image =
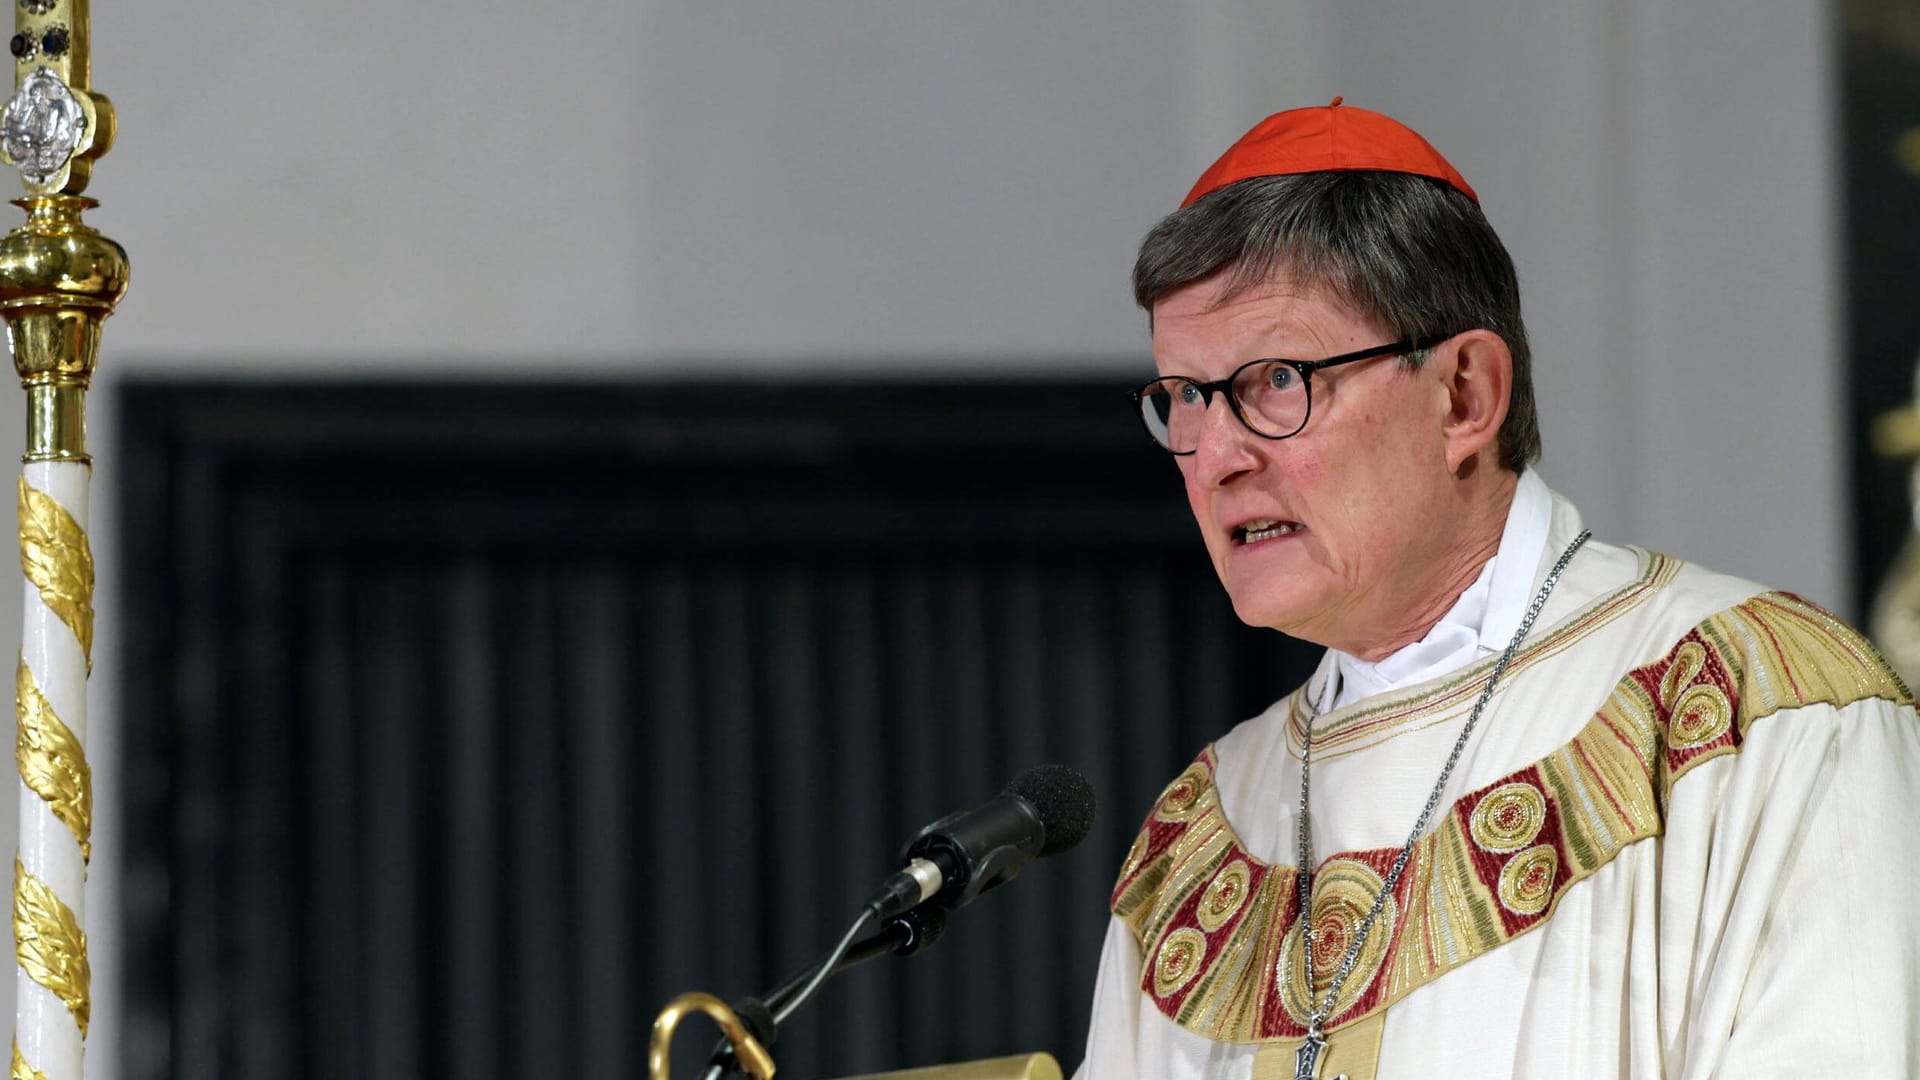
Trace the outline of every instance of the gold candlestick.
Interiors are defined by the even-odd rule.
[[[15,32],[9,42],[16,65],[16,90],[0,117],[0,154],[20,172],[26,195],[16,201],[28,219],[0,240],[0,316],[6,320],[9,347],[28,399],[28,436],[18,491],[21,568],[26,579],[22,644],[16,680],[16,758],[21,779],[20,840],[15,859],[13,922],[16,960],[16,1021],[11,1074],[17,1080],[66,1080],[84,1075],[84,1042],[91,1015],[90,967],[86,948],[84,886],[91,852],[92,776],[86,757],[86,684],[92,661],[94,572],[86,528],[91,468],[86,446],[85,397],[97,360],[101,327],[126,289],[129,267],[124,249],[82,222],[83,211],[98,204],[80,195],[113,138],[111,102],[91,89],[88,0],[16,0]]]

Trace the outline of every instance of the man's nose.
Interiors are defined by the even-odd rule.
[[[1259,469],[1260,459],[1252,443],[1258,438],[1238,419],[1225,393],[1216,393],[1208,403],[1194,456],[1196,479],[1211,488],[1224,487],[1240,476]]]

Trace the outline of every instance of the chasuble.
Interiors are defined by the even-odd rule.
[[[1318,1076],[1363,1080],[1519,1077],[1904,1077],[1920,1075],[1920,921],[1912,914],[1920,881],[1920,719],[1908,690],[1862,637],[1816,605],[1655,553],[1592,541],[1579,550],[1502,678],[1334,1005]],[[1511,511],[1499,554],[1436,633],[1479,637],[1478,649],[1428,644],[1428,659],[1381,674],[1331,652],[1305,685],[1204,749],[1154,804],[1126,859],[1115,889],[1082,1076],[1092,1080],[1227,1080],[1293,1076],[1308,1013],[1294,850],[1304,724],[1313,723],[1311,832],[1318,997],[1380,889],[1518,615],[1582,525],[1577,511],[1528,472]]]

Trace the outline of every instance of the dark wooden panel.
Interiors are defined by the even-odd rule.
[[[732,996],[764,988],[824,948],[920,823],[988,796],[1025,765],[1065,760],[1094,780],[1103,812],[1088,842],[965,911],[931,954],[847,975],[778,1043],[782,1074],[805,1077],[1042,1047],[1076,1060],[1111,878],[1141,813],[1201,744],[1282,692],[1310,663],[1309,651],[1237,626],[1205,562],[1169,462],[1136,431],[1114,387],[1067,384],[214,385],[144,382],[122,389],[127,812],[125,1075],[138,1078],[628,1076],[639,1072],[646,1026],[670,994],[697,987]]]

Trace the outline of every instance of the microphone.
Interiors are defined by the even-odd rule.
[[[825,960],[778,987],[763,1000],[746,999],[734,1008],[764,1047],[784,1023],[815,994],[828,977],[855,964],[885,953],[908,957],[934,945],[944,933],[948,911],[966,905],[979,894],[1013,879],[1030,859],[1058,854],[1076,846],[1089,833],[1096,804],[1091,784],[1073,769],[1059,765],[1040,765],[1023,772],[999,796],[975,808],[947,816],[926,827],[901,853],[908,865],[888,878],[868,899],[859,918]],[[732,1048],[724,1039],[712,1058],[705,1080],[718,1080],[730,1067]],[[867,927],[878,927],[864,939],[855,940]],[[921,908],[928,900],[940,901],[936,906]]]
[[[1077,845],[1089,831],[1096,811],[1092,784],[1070,767],[1048,764],[1031,768],[1012,781],[1000,795],[977,807],[944,817],[923,829],[902,851],[908,865],[884,881],[866,903],[877,920],[885,920],[933,899],[950,910],[966,905],[981,893],[1013,879],[1032,858],[1056,855]]]

